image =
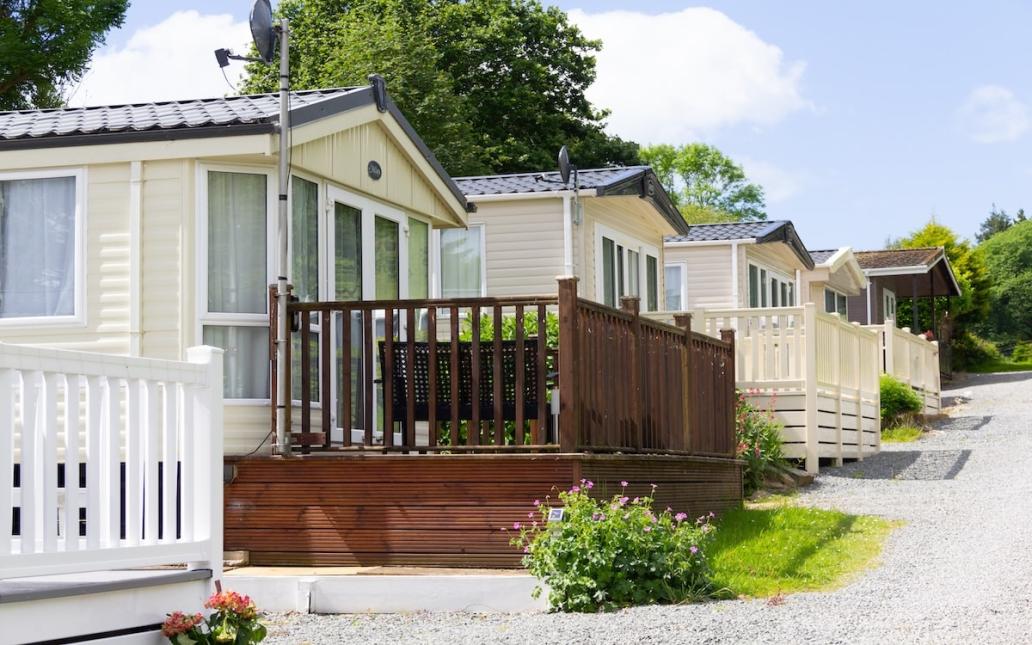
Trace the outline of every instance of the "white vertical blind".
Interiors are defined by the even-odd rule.
[[[482,256],[481,258],[483,228],[479,227],[471,227],[467,229],[442,229],[440,245],[442,297],[446,298],[481,297]]]

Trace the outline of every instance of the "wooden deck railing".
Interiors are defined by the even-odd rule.
[[[924,336],[913,334],[910,328],[897,328],[894,321],[889,319],[882,325],[865,326],[866,328],[878,333],[881,347],[881,369],[917,390],[924,397],[925,414],[937,414],[941,406],[940,349],[938,341],[928,341]]]
[[[273,391],[277,377],[292,380],[291,424],[301,432],[291,434],[302,453],[320,449],[397,452],[644,452],[732,457],[734,453],[734,354],[730,337],[724,342],[691,332],[687,323],[674,327],[638,316],[638,299],[625,299],[621,311],[578,298],[576,279],[560,279],[558,297],[291,303],[288,312],[293,320],[291,351],[295,355],[285,369],[272,365]]]

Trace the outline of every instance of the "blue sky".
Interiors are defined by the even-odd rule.
[[[718,1],[701,4],[654,0],[643,10],[640,3],[612,0],[569,2],[559,1],[591,35],[602,35],[612,51],[600,56],[600,82],[591,95],[596,102],[615,109],[610,123],[616,132],[643,142],[702,140],[716,145],[744,165],[769,190],[769,216],[793,220],[808,246],[873,248],[923,225],[931,215],[971,238],[993,202],[1011,212],[1027,205],[1032,172],[1029,64],[1032,5],[1015,2],[948,3],[922,2],[812,2]],[[248,0],[167,3],[138,0],[131,6],[125,27],[109,36],[108,54],[125,51],[135,33],[166,21],[174,11],[194,9],[203,17],[230,13],[235,24],[247,21]],[[89,98],[106,97],[99,72]],[[204,72],[210,80],[215,63],[205,63]],[[109,66],[132,59],[111,57]],[[193,73],[171,70],[164,77]]]

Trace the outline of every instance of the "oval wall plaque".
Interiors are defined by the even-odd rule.
[[[382,169],[380,165],[377,161],[373,160],[368,162],[367,169],[368,175],[374,180],[379,180],[382,176]]]

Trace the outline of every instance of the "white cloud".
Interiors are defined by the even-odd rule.
[[[645,143],[682,143],[722,127],[739,124],[770,125],[797,110],[813,107],[801,94],[800,82],[806,65],[800,61],[786,62],[780,48],[768,43],[721,12],[707,8],[689,8],[678,12],[650,15],[626,10],[592,14],[581,10],[570,11],[570,18],[590,37],[603,40],[603,50],[597,54],[597,80],[587,93],[594,105],[612,109],[608,130],[618,135]]]
[[[216,62],[213,51],[224,46],[238,53],[244,53],[251,38],[247,22],[235,22],[231,15],[204,15],[192,10],[175,12],[158,24],[140,29],[131,36],[123,48],[107,48],[95,56],[90,70],[69,98],[69,105],[98,105],[223,96],[231,91]],[[238,81],[242,70],[242,64],[236,63],[225,69],[231,81]]]
[[[997,85],[984,85],[971,91],[963,104],[957,112],[963,128],[971,140],[980,143],[994,143],[1016,141],[1030,128],[1028,107],[1008,89]]]
[[[763,187],[767,204],[773,204],[785,201],[798,193],[805,181],[805,177],[797,172],[786,170],[769,162],[758,160],[745,156],[740,156],[735,159],[741,163],[749,181],[758,184]]]

